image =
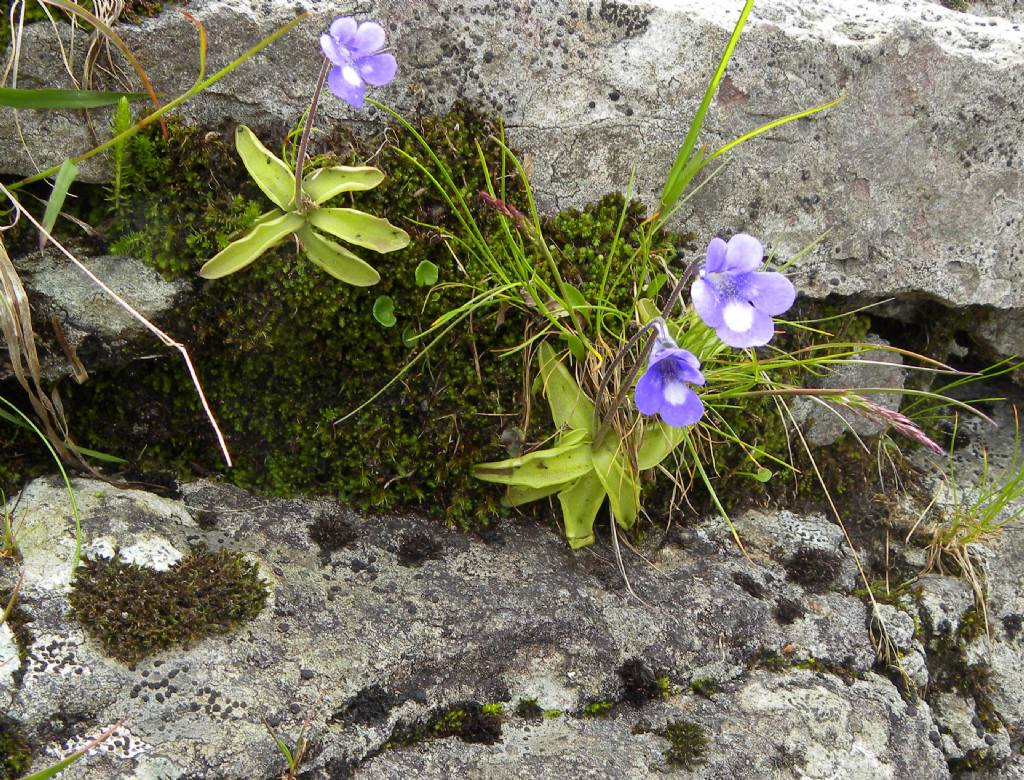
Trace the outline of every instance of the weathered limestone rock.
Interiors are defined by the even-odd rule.
[[[784,568],[796,552],[831,536],[786,520],[795,531],[756,564],[743,557],[717,522],[662,548],[650,565],[631,556],[626,562],[631,584],[643,602],[630,595],[604,549],[572,554],[558,535],[538,525],[507,523],[487,543],[438,528],[413,517],[361,517],[331,501],[272,501],[206,482],[185,486],[181,502],[81,479],[75,482],[88,555],[119,555],[162,569],[194,545],[242,551],[271,586],[270,603],[256,619],[227,634],[157,653],[130,667],[111,659],[67,611],[67,592],[74,541],[66,494],[59,483],[41,479],[26,487],[14,519],[23,557],[22,606],[31,617],[32,641],[20,683],[0,682],[12,716],[56,757],[124,718],[119,739],[67,772],[70,778],[124,779],[162,772],[183,777],[269,777],[283,768],[262,719],[293,740],[306,717],[319,747],[308,767],[325,773],[364,764],[369,777],[394,776],[404,766],[445,768],[493,760],[515,772],[586,769],[608,777],[641,777],[664,766],[665,740],[652,734],[674,718],[697,722],[710,739],[709,765],[740,777],[759,777],[779,749],[812,775],[827,766],[842,773],[852,749],[869,769],[857,777],[945,777],[943,758],[928,736],[934,729],[927,707],[910,708],[887,679],[875,675],[864,604],[839,582],[794,580]],[[466,702],[505,704],[505,728],[493,748],[462,746],[450,740],[373,757],[402,727]],[[722,691],[707,699],[690,694],[628,705],[619,670],[632,658],[680,692],[703,678]],[[513,713],[517,703],[528,698],[560,714],[538,725]],[[338,549],[326,551],[309,540],[309,525],[319,524],[321,544],[333,539]],[[753,549],[757,546],[759,515],[743,519]],[[586,719],[586,706],[596,702],[610,721]],[[766,727],[780,718],[779,703],[785,701],[787,732]],[[17,566],[0,568],[0,585],[12,585]],[[836,670],[834,674],[796,671],[802,668]]]
[[[1024,73],[1024,31],[1007,4],[973,3],[972,10],[1002,12],[1010,18],[958,12],[926,0],[759,0],[707,121],[702,142],[715,147],[767,121],[844,95],[845,101],[818,119],[786,125],[732,153],[730,164],[687,204],[680,217],[702,242],[716,233],[746,230],[767,239],[784,259],[827,231],[829,235],[794,269],[805,294],[921,295],[955,306],[974,304],[1016,317],[1024,306],[1022,217],[1024,197],[1020,86]],[[375,1],[359,11],[384,22],[400,66],[398,78],[375,96],[406,113],[444,110],[461,98],[503,115],[545,208],[581,205],[610,190],[623,190],[635,165],[638,195],[653,201],[743,3],[702,0],[547,0],[524,3]],[[339,9],[316,3],[307,22],[181,109],[189,120],[211,126],[241,122],[282,130],[295,122],[307,103],[321,60],[316,36]],[[172,11],[120,31],[165,97],[182,92],[195,78],[195,29],[178,14]],[[210,73],[295,14],[291,1],[214,0],[189,9],[209,30]],[[42,165],[58,162],[70,151],[91,146],[83,120],[74,114],[23,112],[19,115],[27,149],[21,146],[10,111],[0,116],[0,170],[30,173],[29,150]],[[63,85],[50,28],[39,24],[26,31],[19,86]],[[330,97],[322,103],[321,122],[346,118],[376,132],[380,116],[372,111],[358,113]],[[85,165],[82,175],[102,179],[102,165]]]
[[[69,351],[89,370],[124,363],[136,354],[142,340],[149,339],[146,348],[151,351],[163,348],[159,341],[136,319],[104,292],[72,263],[54,250],[15,258],[15,266],[27,291],[37,327],[37,341],[44,378],[51,379],[71,373]],[[81,257],[82,262],[106,284],[145,317],[157,320],[170,311],[189,286],[187,281],[167,282],[154,270],[135,258],[120,256]],[[0,361],[0,380],[12,376],[6,352],[2,350]],[[48,323],[55,318],[67,347],[56,341]]]

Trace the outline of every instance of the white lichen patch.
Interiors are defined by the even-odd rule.
[[[86,558],[113,558],[116,550],[119,560],[158,571],[166,571],[182,559],[183,554],[178,550],[165,538],[155,535],[137,535],[128,543],[120,542],[112,536],[101,536],[84,547],[83,553]]]
[[[92,670],[78,660],[77,648],[82,642],[81,635],[70,634],[66,636],[46,635],[38,636],[29,649],[26,661],[26,672],[22,682],[23,687],[29,687],[35,682],[43,678],[55,676],[70,677],[90,675]]]
[[[7,623],[0,625],[0,691],[12,689],[15,675],[22,666],[13,632]]]
[[[134,758],[151,749],[151,745],[132,734],[129,728],[121,725],[105,741],[87,751],[87,756],[102,754],[125,760]],[[115,724],[109,724],[98,728],[87,734],[77,735],[62,742],[47,747],[47,753],[59,759],[65,758],[87,746]]]

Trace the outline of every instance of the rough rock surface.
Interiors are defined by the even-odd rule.
[[[163,349],[158,340],[137,320],[105,293],[73,264],[54,250],[17,258],[15,265],[28,294],[39,336],[49,347],[40,353],[44,378],[54,378],[71,373],[69,350],[87,370],[123,363],[137,355],[140,342],[147,338],[149,351]],[[145,317],[154,320],[169,312],[189,286],[185,281],[167,282],[155,271],[134,258],[121,256],[80,257],[84,264],[106,284]],[[55,341],[50,325],[51,318],[57,321],[67,348]],[[8,378],[11,374],[5,351],[0,362],[0,379]]]
[[[929,706],[904,701],[891,681],[875,672],[865,603],[852,595],[835,528],[821,518],[753,513],[737,519],[753,560],[742,557],[718,522],[686,530],[660,549],[651,566],[631,556],[626,561],[630,582],[643,602],[628,593],[606,547],[571,554],[556,533],[537,525],[509,523],[485,541],[440,529],[414,517],[362,517],[333,502],[267,500],[211,483],[188,484],[180,501],[85,480],[76,481],[87,556],[118,554],[141,565],[165,568],[195,544],[244,552],[272,587],[264,613],[234,632],[155,654],[131,667],[111,660],[68,613],[66,596],[74,541],[66,494],[55,481],[37,480],[24,490],[14,519],[23,562],[0,569],[7,586],[23,568],[22,605],[32,618],[33,643],[13,682],[0,680],[10,713],[55,757],[124,718],[117,740],[68,771],[68,777],[95,780],[147,777],[271,778],[283,767],[261,720],[293,740],[308,717],[314,744],[307,777],[343,776],[345,766],[366,777],[539,776],[645,777],[664,768],[669,743],[658,734],[675,721],[697,723],[710,741],[701,763],[707,777],[785,777],[942,778],[948,773]],[[409,726],[441,708],[467,708],[466,702],[504,705],[505,721],[494,745],[449,738],[400,747]],[[674,695],[631,705],[619,671],[628,659],[640,659],[652,680],[663,675]],[[344,546],[329,553],[310,541],[308,527],[318,523],[333,528]],[[533,720],[513,714],[517,703],[532,698],[552,716]],[[708,699],[687,690],[700,680],[714,682]],[[607,718],[586,718],[589,705]]]
[[[1020,87],[1024,74],[1024,35],[1015,3],[972,4],[979,17],[924,0],[759,0],[707,121],[702,141],[714,147],[771,119],[845,96],[845,102],[819,119],[787,125],[734,152],[729,165],[691,201],[682,217],[701,239],[744,229],[764,237],[786,258],[828,230],[826,241],[798,264],[801,290],[809,294],[920,294],[947,303],[1016,311],[1024,307],[1022,215],[1024,196]],[[444,110],[460,97],[503,115],[545,207],[577,206],[626,185],[632,165],[637,167],[637,193],[651,201],[672,159],[743,3],[704,0],[547,0],[524,3],[379,1],[361,5],[358,14],[382,20],[401,65],[398,79],[376,96],[407,113]],[[317,35],[339,8],[311,0],[312,15],[302,26],[182,108],[183,115],[202,124],[292,125],[303,110],[320,63]],[[195,31],[180,15],[170,12],[121,31],[163,95],[175,95],[193,83]],[[296,5],[290,1],[214,0],[189,9],[210,31],[210,73],[292,16]],[[89,147],[85,124],[75,114],[20,112],[27,147],[41,164],[57,162],[71,149]],[[59,83],[51,28],[39,24],[26,32],[19,86]],[[18,141],[11,111],[0,116],[0,166],[6,171],[31,172],[28,154]],[[378,117],[325,99],[322,120],[346,118],[375,131]],[[100,167],[85,165],[83,175],[101,177]]]

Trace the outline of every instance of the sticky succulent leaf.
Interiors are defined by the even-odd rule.
[[[341,245],[318,234],[307,225],[303,225],[298,234],[307,256],[310,260],[335,278],[352,285],[363,287],[375,285],[380,279],[379,273],[365,261]]]
[[[377,217],[355,209],[347,208],[321,208],[310,212],[307,218],[313,226],[347,242],[383,253],[394,251],[403,248],[408,245],[410,239],[405,231],[392,225],[387,219]]]
[[[507,490],[506,495],[502,501],[502,505],[508,507],[514,507],[545,498],[561,491],[569,487],[571,483],[559,483],[541,488],[531,488],[514,485],[510,485]]]
[[[364,191],[372,189],[377,186],[384,180],[385,176],[379,169],[372,167],[333,166],[328,168],[322,168],[312,172],[303,179],[303,190],[307,196],[319,205],[341,193],[351,191]]]
[[[637,456],[637,468],[642,471],[655,467],[665,459],[683,440],[687,434],[687,428],[670,426],[659,420],[655,424],[647,423]]]
[[[542,343],[538,351],[539,358],[541,387],[551,409],[553,419],[556,426],[591,431],[594,420],[594,407],[592,402],[584,393],[567,369],[556,357],[554,351],[548,343]]]
[[[542,488],[569,482],[593,470],[589,442],[578,444],[571,443],[532,452],[526,455],[497,462],[478,464],[473,469],[473,476],[484,481],[531,488]]]
[[[275,205],[287,210],[294,200],[295,176],[291,169],[279,158],[270,152],[247,126],[240,125],[236,128],[235,137],[236,148],[245,167],[253,180]]]
[[[594,540],[593,525],[597,514],[605,498],[606,492],[602,483],[593,471],[576,480],[572,485],[558,494],[561,507],[567,540],[571,548],[576,549],[592,544]]]
[[[592,459],[594,471],[608,496],[613,515],[618,525],[625,529],[632,527],[639,512],[639,486],[637,478],[622,451],[620,439],[613,435],[608,435],[600,447],[594,449]]]
[[[303,226],[302,216],[290,213],[280,213],[274,218],[261,222],[242,238],[233,242],[212,258],[200,269],[199,276],[209,279],[221,278],[237,271],[252,263],[268,250],[280,243]]]

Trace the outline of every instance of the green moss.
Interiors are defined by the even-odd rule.
[[[517,717],[527,719],[538,719],[543,716],[544,710],[539,706],[538,701],[535,697],[527,697],[519,700],[516,705],[514,712]]]
[[[18,723],[14,720],[4,715],[0,715],[0,780],[14,780],[21,777],[29,771],[32,761],[32,752],[26,739]]]
[[[709,699],[715,694],[720,691],[716,678],[706,677],[708,678],[700,678],[693,681],[690,686],[691,691],[700,696]]]
[[[584,717],[608,717],[611,713],[613,706],[612,702],[602,700],[589,703],[583,707],[583,713]]]
[[[472,701],[457,703],[449,707],[436,708],[424,718],[410,722],[401,722],[396,725],[384,746],[385,749],[416,744],[425,740],[455,737],[468,743],[493,744],[500,740],[502,729],[502,713],[494,711],[494,705],[485,705]]]
[[[331,279],[287,245],[267,254],[245,271],[208,284],[196,281],[195,270],[267,203],[246,176],[233,151],[218,135],[174,125],[169,142],[154,131],[138,136],[128,153],[125,188],[134,194],[129,211],[107,215],[118,248],[137,254],[165,274],[195,280],[198,288],[190,306],[162,325],[189,345],[209,399],[228,440],[236,465],[226,476],[240,486],[275,495],[328,492],[361,508],[411,508],[466,528],[487,524],[498,513],[501,490],[470,477],[473,464],[507,457],[501,432],[522,422],[522,356],[497,356],[523,339],[527,320],[514,311],[486,312],[452,332],[397,383],[357,416],[338,421],[386,385],[422,349],[405,346],[403,330],[419,331],[472,294],[464,288],[445,287],[432,293],[416,285],[414,268],[426,259],[438,266],[441,282],[482,284],[488,270],[461,256],[461,269],[436,233],[408,221],[430,222],[458,235],[463,230],[422,174],[396,150],[386,146],[374,160],[389,176],[375,191],[339,196],[336,205],[354,205],[406,227],[413,239],[408,249],[382,256],[363,252],[383,276],[375,288],[357,289]],[[172,470],[185,478],[222,470],[219,453],[178,356],[168,352],[162,359],[142,361],[69,390],[64,404],[79,442],[131,458],[135,471]],[[485,234],[497,227],[496,214],[476,196],[486,186],[473,143],[480,141],[491,161],[499,158],[489,136],[499,131],[491,121],[460,109],[447,117],[424,119],[418,129],[445,159]],[[609,196],[587,211],[558,214],[544,226],[567,260],[563,272],[570,283],[590,292],[599,281],[601,248],[610,245],[623,204],[622,196]],[[378,149],[339,129],[317,150],[323,162],[359,163]],[[637,244],[641,210],[633,204],[623,230],[623,246],[612,277],[629,262],[628,248]],[[372,317],[373,300],[384,294],[396,301],[397,328],[383,329]],[[535,405],[527,441],[547,436],[545,410]],[[421,154],[410,136],[401,133],[397,144],[404,153]],[[269,147],[277,148],[285,130],[259,132]],[[511,188],[506,197],[513,202],[522,196]]]
[[[100,643],[107,654],[127,663],[135,663],[151,653],[218,633],[224,633],[259,614],[265,604],[268,593],[266,584],[259,578],[257,566],[238,553],[197,550],[164,572],[124,563],[116,558],[85,561],[79,569],[69,598],[72,609],[87,632]]]
[[[702,763],[707,753],[709,742],[704,729],[698,724],[684,720],[676,720],[669,723],[663,730],[655,733],[669,741],[669,747],[664,753],[665,760],[670,766],[684,769],[689,771],[695,769],[698,763]]]

